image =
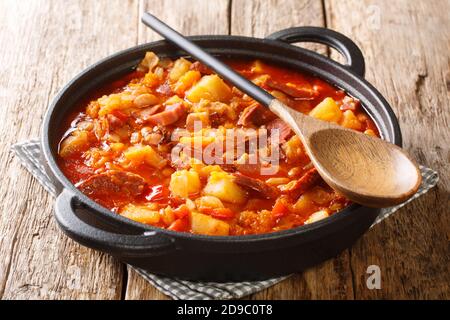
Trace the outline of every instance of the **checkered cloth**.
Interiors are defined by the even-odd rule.
[[[151,274],[144,270],[130,266],[149,282],[165,294],[175,299],[237,299],[260,291],[284,280],[289,276],[270,279],[262,281],[248,282],[231,282],[227,283],[199,282],[188,281]],[[27,169],[42,185],[47,191],[56,196],[56,189],[47,175],[41,162],[41,157],[40,140],[34,139],[13,145],[12,149],[22,163]],[[438,173],[431,169],[420,165],[420,168],[423,180],[419,190],[413,197],[404,203],[394,207],[383,209],[378,217],[375,221],[372,227],[395,212],[409,202],[417,198],[436,185],[438,178]]]

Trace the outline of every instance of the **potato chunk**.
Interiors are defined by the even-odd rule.
[[[133,166],[138,166],[142,164],[147,164],[159,169],[163,168],[166,165],[167,161],[158,154],[151,146],[145,145],[137,145],[129,147],[127,150],[125,150],[123,154],[125,159]]]
[[[184,58],[180,58],[175,61],[175,62],[169,74],[169,79],[173,82],[177,81],[179,79],[187,72],[188,72],[192,63]]]
[[[287,162],[291,164],[296,163],[301,160],[306,156],[303,146],[299,137],[295,135],[294,135],[285,143],[284,143],[282,147],[284,152],[286,156]]]
[[[120,212],[121,215],[135,221],[146,224],[157,224],[160,220],[161,217],[158,210],[153,210],[145,205],[141,205],[127,204]]]
[[[347,128],[355,130],[360,130],[362,129],[362,125],[353,112],[354,111],[348,110],[343,113],[343,119],[341,125]]]
[[[190,217],[191,229],[193,233],[207,235],[224,236],[229,235],[229,231],[230,227],[228,223],[214,218],[208,215],[203,214],[195,212],[191,212]]]
[[[180,95],[182,95],[190,88],[194,85],[194,83],[198,81],[201,77],[201,76],[200,72],[191,70],[183,74],[178,80],[173,87],[174,92]]]
[[[234,181],[234,177],[228,173],[215,171],[211,173],[208,182],[203,191],[205,195],[215,196],[221,200],[227,202],[239,204],[246,202],[246,195],[245,191],[238,186]]]
[[[342,111],[341,111],[336,103],[333,99],[328,97],[329,98],[326,98],[320,103],[312,110],[310,111],[309,115],[318,119],[330,122],[333,122],[338,123],[342,117],[343,116]]]
[[[69,156],[72,154],[85,150],[89,147],[88,134],[86,131],[82,131],[76,130],[78,131],[74,131],[71,135],[64,139],[60,146],[59,155],[64,158]]]
[[[203,99],[210,101],[215,101],[226,102],[230,100],[232,96],[231,90],[228,86],[219,76],[215,75],[206,75],[201,78],[200,81],[189,90],[186,95],[187,99],[192,102],[198,102]]]
[[[224,206],[220,199],[216,197],[212,196],[203,196],[195,200],[196,206],[196,207],[201,208],[224,208]]]
[[[171,177],[169,188],[173,195],[183,198],[187,198],[191,195],[199,193],[201,188],[201,184],[199,176],[197,172],[192,170],[181,170],[173,173]]]

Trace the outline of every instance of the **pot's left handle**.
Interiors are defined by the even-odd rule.
[[[340,33],[330,29],[319,27],[311,27],[294,27],[278,31],[266,37],[266,38],[286,42],[290,44],[300,42],[309,42],[325,44],[335,49],[345,57],[347,66],[351,70],[355,73],[363,77],[365,73],[365,63],[363,54],[359,48],[351,39]]]
[[[117,256],[127,256],[131,257],[136,256],[151,256],[164,254],[175,250],[175,244],[173,239],[154,231],[147,231],[142,234],[135,235],[114,233],[97,228],[92,226],[79,217],[75,211],[77,199],[69,190],[65,189],[57,198],[55,206],[55,217],[59,225],[68,236],[85,246]]]

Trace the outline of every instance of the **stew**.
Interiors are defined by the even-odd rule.
[[[200,63],[181,58],[174,61],[148,52],[136,70],[90,94],[84,100],[68,122],[58,148],[60,169],[84,194],[110,210],[138,222],[176,231],[210,235],[242,235],[272,232],[296,227],[323,219],[349,205],[349,201],[329,187],[321,178],[311,163],[299,139],[286,124],[267,109],[222,79]],[[343,91],[316,77],[257,60],[229,60],[228,64],[292,108],[315,117],[375,136],[379,135],[377,127],[361,107],[360,102]]]

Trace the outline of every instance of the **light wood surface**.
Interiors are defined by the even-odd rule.
[[[449,64],[450,40],[449,1],[414,2],[405,0],[324,1],[290,0],[284,1],[214,0],[180,1],[105,0],[97,1],[67,0],[0,0],[0,109],[2,141],[0,152],[2,181],[0,187],[0,297],[4,299],[30,298],[45,299],[79,299],[90,298],[113,299],[161,299],[165,296],[114,259],[82,247],[62,235],[51,216],[54,200],[22,167],[9,150],[11,143],[38,136],[43,114],[48,104],[62,86],[84,67],[118,50],[159,38],[139,23],[138,14],[146,8],[187,35],[200,34],[239,34],[260,37],[289,26],[312,25],[327,26],[347,35],[359,44],[366,58],[367,79],[381,91],[392,105],[400,120],[406,150],[421,163],[438,170],[441,178],[438,187],[407,206],[368,232],[351,248],[335,258],[250,297],[254,299],[300,299],[449,298],[449,219],[450,161],[449,102],[450,75]],[[382,277],[380,290],[369,290],[366,285],[368,265],[379,265]],[[326,52],[322,46],[312,46]]]

